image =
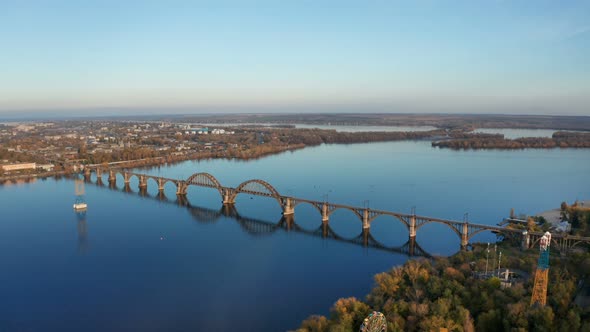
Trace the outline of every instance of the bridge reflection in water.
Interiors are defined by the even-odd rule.
[[[372,222],[380,216],[388,216],[400,222],[409,230],[409,242],[413,243],[420,228],[430,223],[436,223],[446,225],[461,239],[461,249],[467,249],[470,239],[482,232],[487,231],[498,232],[510,236],[514,233],[521,234],[520,230],[488,225],[471,223],[466,220],[460,221],[429,217],[416,215],[414,212],[409,214],[334,203],[282,195],[269,183],[260,179],[252,179],[243,182],[236,187],[223,186],[212,174],[202,172],[196,173],[185,180],[168,178],[148,174],[136,173],[127,170],[116,168],[105,168],[95,166],[87,166],[84,170],[84,178],[91,183],[93,171],[96,175],[96,184],[103,184],[102,175],[108,173],[108,185],[116,185],[118,175],[122,178],[126,186],[130,184],[132,178],[136,178],[140,192],[147,191],[149,181],[153,181],[157,186],[159,192],[164,192],[164,186],[168,183],[174,184],[177,196],[186,198],[189,186],[195,186],[215,189],[219,194],[223,204],[234,205],[238,195],[245,194],[272,198],[278,203],[284,216],[293,215],[297,206],[303,204],[309,204],[321,214],[322,222],[328,224],[333,213],[338,210],[347,210],[352,212],[361,223],[363,230],[370,229]]]
[[[150,195],[145,189],[138,192],[133,191],[127,183],[122,189],[113,184],[107,187],[114,191],[135,195],[180,207],[188,210],[194,220],[201,223],[214,223],[223,218],[231,219],[237,222],[242,230],[247,233],[254,236],[261,236],[270,235],[279,231],[292,232],[343,243],[347,243],[357,245],[362,247],[375,249],[409,256],[432,257],[416,242],[415,238],[410,238],[407,242],[400,246],[388,246],[376,240],[371,234],[369,229],[362,229],[362,232],[357,236],[350,238],[343,237],[337,234],[327,223],[323,223],[316,229],[309,230],[300,226],[296,223],[293,215],[282,215],[278,222],[273,222],[244,216],[240,215],[233,204],[223,204],[220,209],[214,209],[196,206],[190,203],[186,196],[178,196],[173,199],[169,199],[162,190],[156,195]],[[96,183],[103,188],[108,188],[98,183]]]
[[[415,210],[410,214],[337,204],[326,201],[318,201],[282,195],[268,182],[258,179],[247,180],[234,188],[224,186],[211,174],[202,172],[193,174],[187,180],[172,179],[146,174],[135,173],[122,169],[90,167],[85,167],[84,174],[86,181],[91,182],[92,171],[96,173],[96,185],[103,185],[102,172],[108,173],[108,182],[110,187],[116,187],[117,178],[119,174],[123,179],[126,191],[132,191],[129,187],[131,178],[137,178],[140,194],[146,197],[149,180],[157,184],[159,193],[163,193],[166,183],[173,183],[176,188],[176,194],[180,202],[186,199],[189,186],[212,188],[218,191],[224,205],[234,205],[239,194],[246,194],[271,198],[277,201],[287,222],[287,227],[291,227],[291,221],[296,207],[301,204],[309,204],[320,213],[323,226],[322,236],[327,237],[330,229],[329,224],[331,215],[336,211],[341,209],[350,211],[357,216],[362,226],[362,243],[368,247],[369,243],[380,245],[370,234],[371,223],[379,216],[388,216],[400,222],[408,229],[409,237],[408,243],[415,249],[415,241],[418,230],[427,224],[434,223],[445,225],[451,229],[461,240],[461,249],[467,249],[470,239],[480,233],[488,231],[499,234],[505,238],[509,238],[520,243],[523,250],[531,249],[545,232],[530,232],[519,229],[472,223],[465,219],[461,221],[415,215]],[[566,234],[556,234],[551,238],[555,248],[563,252],[570,250],[578,246],[590,246],[590,237],[583,237]],[[358,242],[360,237],[347,240]]]

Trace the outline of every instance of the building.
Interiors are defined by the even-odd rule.
[[[55,166],[56,165],[50,164],[39,164],[41,165],[37,165],[37,168],[42,170],[45,171],[53,171]]]
[[[8,172],[13,171],[27,170],[32,169],[36,169],[36,163],[19,163],[17,164],[7,164],[1,165],[1,167],[4,171]]]

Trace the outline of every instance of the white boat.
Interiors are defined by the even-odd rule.
[[[76,201],[73,205],[74,210],[79,211],[88,209],[87,208],[87,203],[86,203],[80,199],[81,200],[76,200]]]
[[[83,210],[87,209],[87,204],[85,203],[78,203],[73,205],[74,210]]]

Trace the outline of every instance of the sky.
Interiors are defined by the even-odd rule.
[[[396,112],[590,115],[590,1],[328,1],[105,1],[23,1],[0,0],[0,113],[33,111],[90,114],[108,112],[178,113],[253,112]]]

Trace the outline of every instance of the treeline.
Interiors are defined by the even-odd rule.
[[[572,205],[568,205],[566,202],[562,202],[561,207],[561,211],[562,219],[566,220],[570,222],[572,227],[572,234],[582,236],[590,236],[590,207],[585,207],[580,204],[576,200]]]
[[[267,130],[267,135],[274,137],[279,141],[283,143],[294,144],[304,144],[310,146],[324,144],[342,144],[363,143],[408,140],[414,140],[427,139],[437,137],[446,136],[447,132],[444,130],[418,131],[408,132],[340,132],[333,130],[311,129],[285,129],[281,130]]]
[[[88,163],[93,164],[107,163],[111,162],[131,160],[139,159],[152,158],[161,156],[159,152],[153,149],[147,148],[127,148],[120,150],[115,150],[111,152],[96,152],[91,154],[89,153],[80,153],[78,158],[87,159]]]
[[[515,284],[511,287],[502,288],[500,279],[493,277],[487,280],[474,278],[473,271],[484,271],[486,260],[485,247],[479,246],[472,252],[463,252],[449,258],[437,258],[433,260],[412,260],[387,272],[378,274],[374,277],[375,285],[364,301],[353,298],[339,299],[331,308],[329,317],[314,315],[303,321],[298,331],[358,331],[363,319],[374,310],[382,312],[387,320],[387,331],[438,331],[442,328],[454,331],[590,331],[590,312],[572,303],[581,277],[587,279],[590,272],[590,254],[574,255],[566,259],[551,259],[547,304],[545,307],[529,307],[533,281],[531,277],[527,282]],[[502,265],[508,267],[517,266],[526,271],[534,271],[536,252],[522,253],[515,248],[511,253],[507,248],[503,248],[506,259]]]
[[[432,142],[433,147],[457,149],[514,149],[537,148],[590,148],[590,133],[562,132],[555,132],[551,138],[547,137],[531,137],[512,139],[507,139],[500,135],[496,135],[482,136],[482,134],[464,134],[462,138]]]
[[[548,116],[526,115],[458,114],[394,114],[364,113],[360,114],[350,113],[322,113],[311,114],[246,114],[214,115],[194,117],[183,117],[181,121],[185,121],[212,123],[264,123],[332,125],[363,125],[386,126],[433,126],[439,128],[512,128],[575,130],[590,130],[590,116]]]

